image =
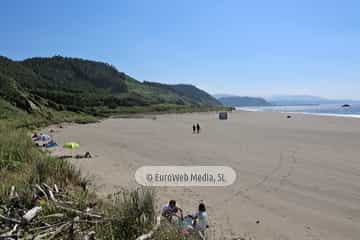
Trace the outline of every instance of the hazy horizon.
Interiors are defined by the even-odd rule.
[[[287,97],[291,98],[304,97],[315,97],[320,98],[324,100],[337,100],[342,101],[340,100],[356,101],[360,101],[360,99],[352,98],[337,98],[325,97],[320,95],[298,94],[289,94],[285,93],[281,94],[274,94],[261,96],[257,95],[253,95],[230,93],[209,93],[213,96],[229,96],[248,97],[263,98],[267,100],[271,99],[272,98],[283,98]]]
[[[358,15],[359,3],[355,1],[287,1],[255,1],[251,2],[199,0],[193,1],[109,1],[105,3],[82,1],[71,1],[51,2],[43,0],[34,2],[14,0],[16,1],[3,1],[0,18],[0,24],[4,37],[0,39],[0,54],[16,60],[38,56],[47,57],[59,54],[63,56],[76,57],[106,62],[139,80],[154,81],[168,83],[186,83],[196,85],[212,94],[223,93],[245,96],[265,97],[282,94],[291,95],[310,95],[333,99],[360,99],[359,65],[360,19]]]

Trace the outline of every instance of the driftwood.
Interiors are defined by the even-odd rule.
[[[91,240],[95,239],[95,233],[96,235],[95,231],[91,231],[89,232],[85,235],[83,239],[86,240]]]
[[[38,240],[49,239],[49,237],[53,232],[50,230],[52,229],[48,230],[44,232],[42,232],[35,237],[34,240]]]
[[[52,201],[57,202],[57,200],[54,195],[52,191],[50,190],[48,190],[49,196]]]
[[[42,184],[46,189],[50,199],[55,202],[57,202],[57,201],[54,195],[51,187],[44,183]]]
[[[20,224],[21,222],[21,221],[16,219],[4,216],[0,214],[0,219],[4,220],[4,221],[13,223]]]
[[[61,222],[51,225],[48,224],[45,226],[38,227],[29,229],[29,232],[33,232],[38,231],[45,230],[59,226],[63,224],[64,224],[64,222]]]
[[[59,193],[59,190],[56,184],[54,184],[54,189],[56,193]]]
[[[102,218],[102,216],[96,214],[92,214],[87,212],[85,212],[75,209],[67,207],[62,206],[60,205],[56,205],[56,207],[61,209],[65,211],[72,212],[77,214],[91,217],[96,218]]]
[[[27,212],[25,214],[23,217],[23,219],[27,221],[28,222],[30,222],[34,217],[35,219],[36,215],[43,209],[40,207],[35,207],[31,209]]]
[[[33,190],[33,200],[34,206],[28,209],[21,208],[17,201],[11,201],[18,196],[13,185],[9,192],[9,200],[6,205],[0,205],[0,240],[3,239],[9,240],[14,239],[35,239],[39,240],[44,239],[53,239],[57,238],[68,239],[73,239],[72,234],[76,234],[78,239],[91,238],[95,233],[92,228],[98,224],[104,223],[105,221],[109,221],[99,214],[93,213],[93,209],[88,206],[84,209],[77,209],[72,197],[64,192],[61,192],[55,183],[52,188],[46,184],[35,184]],[[51,213],[47,215],[43,215],[42,207],[37,204],[40,198],[49,202],[50,205],[60,210],[55,213]],[[82,229],[87,229],[86,233],[82,232]]]
[[[52,240],[53,239],[66,228],[72,225],[70,223],[66,223],[62,225],[55,230],[55,233],[54,231],[49,239],[48,237],[48,240]]]
[[[56,218],[62,218],[66,215],[62,213],[54,213],[56,214],[51,214],[46,216],[42,216],[41,219]]]
[[[36,183],[35,188],[39,191],[40,191],[45,198],[48,199],[48,197],[45,191],[37,184]]]
[[[11,199],[15,198],[15,186],[12,186],[11,189],[9,199]]]
[[[102,214],[95,212],[96,204],[91,203],[79,209],[77,201],[75,198],[58,188],[56,184],[50,186],[46,184],[35,184],[32,189],[32,199],[30,199],[31,207],[26,208],[17,201],[18,195],[14,186],[10,188],[8,200],[5,204],[0,205],[0,240],[25,240],[72,239],[95,240],[97,226],[101,224],[106,224],[120,219],[111,217],[106,217]],[[150,238],[158,227],[158,223],[151,232],[138,238],[138,240],[145,240]],[[51,210],[47,215],[43,205],[46,204]]]
[[[142,235],[137,238],[136,240],[148,240],[152,238],[153,234],[157,231],[160,226],[161,222],[161,216],[158,216],[157,219],[156,225],[154,227],[149,233],[145,234]]]
[[[16,223],[11,231],[10,229],[10,231],[0,235],[0,238],[6,238],[12,236],[13,234],[17,229],[19,225],[17,224]]]

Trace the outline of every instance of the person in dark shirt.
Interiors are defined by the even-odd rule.
[[[199,134],[201,129],[199,123],[197,123],[196,128],[198,134]]]
[[[169,203],[163,206],[161,211],[161,215],[169,220],[170,223],[171,221],[173,216],[177,216],[181,218],[182,220],[183,216],[183,210],[180,208],[176,206],[176,201],[174,200],[170,200]],[[179,213],[180,213],[180,216],[176,215]]]

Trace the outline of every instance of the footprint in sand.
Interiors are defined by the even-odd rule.
[[[232,240],[256,240],[256,237],[250,233],[248,232],[247,232],[242,236],[229,238]]]
[[[317,235],[310,226],[305,226],[306,232],[306,239],[309,240],[320,240],[320,236]]]

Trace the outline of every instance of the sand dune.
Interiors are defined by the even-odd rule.
[[[97,156],[91,159],[72,160],[84,173],[93,177],[101,193],[106,194],[114,191],[119,187],[136,187],[134,176],[136,169],[145,165],[224,165],[232,167],[237,173],[237,180],[233,185],[226,187],[196,187],[156,188],[159,207],[169,199],[174,198],[187,212],[194,211],[199,201],[203,200],[207,203],[211,226],[209,231],[212,239],[233,239],[241,236],[247,239],[294,239],[359,240],[360,233],[360,119],[312,116],[299,114],[290,119],[279,113],[239,112],[231,113],[229,121],[218,121],[216,113],[200,113],[176,115],[159,115],[155,121],[150,118],[138,119],[109,119],[97,124],[67,126],[56,131],[55,140],[61,144],[67,141],[78,141],[82,146],[77,152],[89,151]],[[199,121],[203,130],[200,135],[192,134],[191,126]],[[55,150],[55,154],[61,154],[65,150]]]

